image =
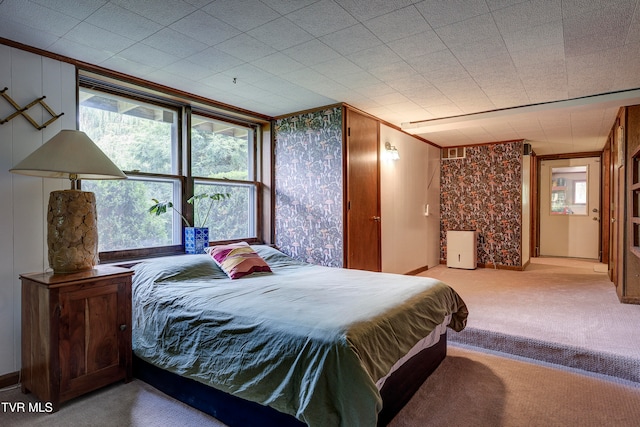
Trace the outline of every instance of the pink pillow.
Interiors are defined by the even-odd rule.
[[[240,242],[224,245],[214,246],[207,248],[207,251],[219,267],[227,274],[230,279],[237,279],[255,272],[271,272],[270,268],[266,262],[245,242]]]

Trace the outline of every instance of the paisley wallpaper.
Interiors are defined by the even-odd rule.
[[[275,244],[280,250],[297,259],[315,264],[337,267],[343,267],[343,180],[342,107],[336,107],[302,114],[277,120],[275,127],[274,168],[275,186]]]
[[[522,178],[522,159],[523,141],[469,147],[466,147],[466,159],[441,160],[441,224],[440,229],[441,251],[441,260],[446,261],[447,252],[446,243],[446,230],[476,230],[484,237],[485,243],[478,242],[478,264],[485,264],[521,267],[521,241],[522,205],[521,200]]]

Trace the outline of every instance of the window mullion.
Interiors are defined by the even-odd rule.
[[[183,130],[182,134],[184,137],[181,145],[180,143],[182,163],[181,161],[183,180],[182,203],[182,211],[190,224],[194,225],[194,208],[192,204],[187,203],[187,201],[194,193],[194,180],[192,174],[192,150],[191,135],[192,113],[192,108],[189,106],[185,106],[183,110]]]

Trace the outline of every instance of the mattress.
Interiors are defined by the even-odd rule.
[[[385,378],[399,361],[428,336],[437,336],[444,324],[457,331],[462,330],[466,324],[467,308],[457,293],[447,285],[434,279],[318,266],[299,262],[268,246],[253,246],[271,267],[272,272],[255,274],[231,281],[208,255],[177,256],[142,262],[134,267],[133,310],[133,350],[141,359],[174,373],[196,380],[230,394],[265,405],[293,416],[310,426],[329,425],[343,426],[374,425],[382,404],[377,383]]]

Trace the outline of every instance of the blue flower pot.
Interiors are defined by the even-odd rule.
[[[201,254],[205,253],[204,249],[209,246],[209,237],[208,228],[204,227],[185,227],[184,234],[185,254]]]

